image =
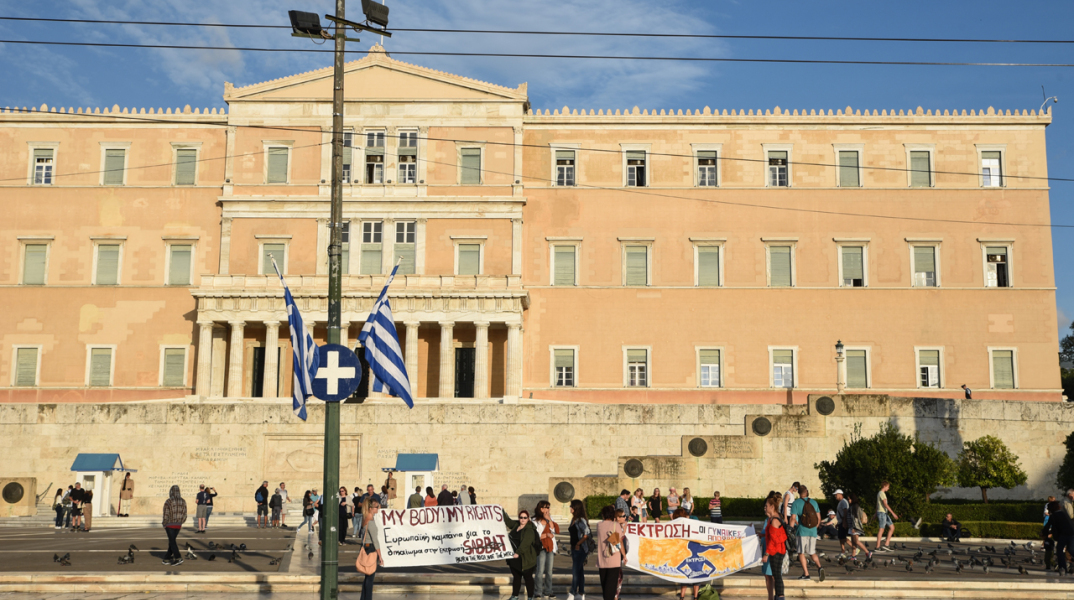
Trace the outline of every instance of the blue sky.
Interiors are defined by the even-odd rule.
[[[1049,174],[1074,179],[1074,128],[1074,68],[858,66],[601,61],[400,56],[403,60],[513,87],[526,81],[534,107],[732,108],[864,108],[1037,109],[1042,102],[1041,87],[1059,97],[1048,132]],[[1008,2],[864,3],[860,2],[628,0],[528,0],[388,0],[393,27],[406,27],[838,36],[1074,39],[1074,2],[1024,1],[1014,7]],[[0,73],[5,73],[0,105],[168,107],[183,106],[222,107],[223,81],[244,85],[331,65],[329,55],[168,50],[68,48],[0,44]],[[398,33],[385,44],[389,51],[469,51],[589,54],[990,62],[1074,63],[1074,44],[984,44],[703,40]],[[231,2],[196,0],[63,0],[45,3],[0,0],[0,15],[197,22],[287,24],[287,9],[333,12],[334,0],[235,0]],[[291,38],[285,30],[78,25],[0,21],[0,39],[58,40],[306,48],[311,42]],[[1060,335],[1068,334],[1074,311],[1074,229],[1052,229]],[[1074,183],[1052,182],[1052,223],[1074,224]],[[360,1],[350,0],[350,17],[360,15]],[[362,49],[376,38],[363,34]]]

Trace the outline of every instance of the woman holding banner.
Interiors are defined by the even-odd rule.
[[[518,521],[513,520],[507,515],[506,510],[501,507],[505,524],[509,531],[508,537],[515,552],[514,557],[506,561],[513,575],[511,600],[518,600],[519,593],[524,579],[527,595],[530,600],[534,599],[534,574],[537,564],[537,547],[540,543],[536,527],[531,521],[529,512],[525,510],[519,511]]]
[[[369,501],[367,508],[363,513],[363,523],[364,535],[361,540],[363,550],[367,555],[376,554],[376,565],[383,566],[384,563],[379,545],[379,526],[374,518],[381,508],[379,499],[374,498]],[[362,587],[361,600],[372,600],[375,573],[375,569],[373,573],[365,575]]]
[[[626,555],[625,546],[625,533],[622,523],[618,522],[616,510],[613,505],[607,505],[601,512],[602,521],[597,525],[598,555],[598,567],[603,596],[603,600],[616,600],[619,584]]]
[[[536,506],[533,521],[538,533],[541,547],[537,557],[536,586],[536,597],[554,597],[552,585],[553,564],[558,548],[556,537],[560,532],[559,526],[550,518],[550,502],[542,500]]]
[[[584,576],[584,568],[587,562],[589,551],[589,542],[591,534],[588,524],[586,509],[582,501],[578,499],[573,499],[570,504],[571,520],[569,528],[572,564],[572,580],[569,594],[567,600],[575,600],[577,594],[578,600],[584,600],[585,591]]]

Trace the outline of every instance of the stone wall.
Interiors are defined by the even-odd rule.
[[[396,400],[342,406],[341,443],[341,482],[351,488],[384,481],[382,468],[394,466],[398,452],[434,452],[440,454],[439,484],[475,486],[480,503],[500,503],[514,510],[522,497],[549,493],[561,480],[573,481],[578,497],[605,489],[690,487],[698,497],[718,489],[726,496],[758,496],[796,480],[817,487],[815,462],[832,457],[856,429],[868,436],[889,420],[907,432],[918,432],[954,456],[963,441],[989,434],[1000,436],[1019,457],[1030,478],[1026,487],[990,492],[990,498],[1041,498],[1054,491],[1052,481],[1063,455],[1063,440],[1074,428],[1074,404],[894,398],[886,396],[835,396],[829,416],[819,414],[813,396],[808,405],[653,405],[424,403],[411,410]],[[70,466],[78,452],[118,452],[136,473],[135,514],[157,513],[171,484],[178,483],[189,498],[203,481],[221,492],[216,511],[253,511],[253,491],[264,478],[273,486],[284,480],[296,501],[304,490],[321,486],[323,405],[313,402],[307,423],[293,417],[288,403],[192,402],[180,401],[115,404],[0,404],[0,477],[37,477],[39,494],[74,481]],[[624,469],[631,457],[642,461],[642,474],[631,478]],[[694,456],[689,446],[695,437],[706,441],[701,456]],[[951,496],[979,497],[979,490],[955,490]],[[763,433],[758,417],[766,417],[771,432]]]

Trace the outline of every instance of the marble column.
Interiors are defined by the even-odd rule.
[[[276,321],[266,321],[265,352],[265,363],[263,376],[262,389],[263,397],[270,398],[275,398],[279,396],[278,389],[279,349],[279,331],[280,323]]]
[[[418,371],[418,337],[420,322],[414,321],[404,322],[405,328],[405,364],[408,374],[412,397],[417,397]]]
[[[340,340],[339,344],[345,347],[349,347],[349,338],[350,322],[345,321],[341,321],[340,328]]]
[[[228,367],[228,386],[227,397],[241,397],[243,390],[243,379],[244,331],[245,321],[231,321],[229,324],[231,328],[230,345],[230,359]]]
[[[210,385],[210,397],[220,398],[225,396],[225,383],[228,357],[227,356],[227,328],[223,326],[214,326],[212,329],[212,349]]]
[[[438,398],[453,398],[455,390],[454,372],[455,364],[455,358],[453,334],[454,321],[441,321],[440,352],[440,377]]]
[[[489,322],[479,321],[474,323],[476,329],[475,348],[475,375],[474,398],[479,399],[489,398],[488,337]]]
[[[214,323],[211,321],[198,321],[199,328],[198,361],[196,379],[196,394],[203,397],[208,397],[211,393],[212,351],[212,336]]]
[[[522,345],[521,323],[508,323],[508,332],[506,364],[507,371],[506,376],[506,382],[505,397],[517,398],[521,395]]]

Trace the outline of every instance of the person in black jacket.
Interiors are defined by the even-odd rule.
[[[264,480],[261,486],[255,492],[255,501],[257,506],[256,513],[257,528],[267,528],[269,525],[268,504],[270,497],[267,487],[268,482]],[[262,517],[264,517],[264,524],[262,524]]]
[[[454,506],[455,503],[450,491],[449,492],[448,487],[445,483],[442,487],[441,491],[437,497],[437,506]]]
[[[1055,543],[1054,553],[1058,561],[1060,573],[1065,573],[1067,568],[1066,553],[1074,539],[1074,523],[1058,501],[1054,501],[1048,504],[1050,516],[1049,520],[1042,530],[1042,535],[1046,540],[1050,537]]]
[[[945,517],[941,524],[941,532],[944,539],[949,542],[959,542],[962,531],[961,523],[956,520],[950,512]]]

